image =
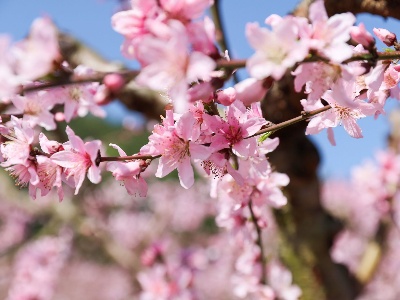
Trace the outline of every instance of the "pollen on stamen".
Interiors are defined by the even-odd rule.
[[[214,179],[219,179],[223,177],[227,172],[225,167],[220,167],[216,165],[211,161],[210,160],[206,160],[201,162],[201,165],[206,172],[212,174]]]

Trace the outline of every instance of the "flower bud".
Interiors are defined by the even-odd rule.
[[[395,34],[385,29],[381,28],[374,28],[373,31],[378,38],[389,47],[394,45],[395,42],[397,42],[397,39]]]
[[[360,23],[359,26],[353,26],[351,29],[350,33],[351,37],[354,41],[368,49],[369,48],[375,44],[375,42],[373,37],[368,31],[367,32],[363,23]]]
[[[216,102],[217,102],[223,105],[228,106],[232,104],[236,99],[236,91],[234,88],[230,87],[228,88],[223,90],[217,91],[216,96]]]
[[[118,91],[124,86],[125,82],[124,78],[119,74],[113,73],[114,74],[109,74],[104,77],[103,82],[106,87],[112,92],[116,92]]]

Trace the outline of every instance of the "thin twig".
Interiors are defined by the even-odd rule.
[[[275,125],[273,125],[258,131],[254,134],[250,136],[245,138],[246,139],[263,134],[269,132],[274,132],[281,129],[299,122],[310,118],[311,117],[328,110],[332,107],[329,105],[327,105],[323,107],[312,111],[306,112],[301,112],[303,113],[299,116]]]
[[[400,59],[400,51],[392,51],[388,52],[377,52],[377,57],[370,53],[359,53],[355,54],[351,57],[343,62],[345,64],[352,62],[365,60],[369,61],[380,60],[391,60]],[[217,67],[221,67],[234,69],[243,68],[246,66],[246,59],[233,59],[229,61],[221,59],[217,61]],[[301,63],[306,63],[322,61],[328,62],[330,61],[325,58],[317,55],[313,55],[304,59]]]
[[[299,122],[305,120],[309,118],[325,111],[329,110],[331,108],[330,104],[323,107],[309,112],[304,112],[299,116],[275,125],[270,126],[261,130],[260,130],[253,135],[245,138],[246,139],[263,134],[269,132],[275,132],[281,129]],[[145,160],[149,159],[152,160],[161,157],[161,155],[156,156],[142,155],[132,155],[134,156],[111,157],[107,157],[99,156],[97,160],[99,165],[100,162],[113,161],[119,161],[140,160]]]
[[[262,242],[262,234],[261,229],[257,222],[257,218],[254,213],[252,205],[252,200],[250,200],[248,204],[249,210],[251,215],[251,219],[255,227],[257,234],[256,243],[259,247],[260,248],[261,266],[261,276],[260,283],[265,284],[266,284],[266,259]]]
[[[122,76],[129,78],[130,81],[138,75],[140,71],[136,70],[123,70],[125,71],[114,72],[100,73],[93,76],[82,78],[77,79],[69,78],[52,82],[48,82],[36,85],[27,86],[23,88],[21,92],[24,93],[32,92],[40,90],[55,88],[61,86],[80,84],[95,82],[102,82],[105,76],[110,74],[114,74],[116,73]]]
[[[133,156],[129,156],[111,157],[107,157],[101,156],[99,159],[100,162],[113,161],[122,161],[139,160],[146,160],[150,159],[151,160],[161,157],[161,155],[156,156],[144,155],[131,155]]]

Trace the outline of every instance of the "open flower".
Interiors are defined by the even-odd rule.
[[[101,142],[97,140],[84,143],[80,137],[76,136],[72,129],[67,125],[66,131],[70,141],[66,143],[63,146],[65,150],[59,151],[51,156],[52,161],[65,169],[64,174],[67,180],[70,178],[74,178],[75,196],[78,192],[87,173],[88,178],[91,182],[96,184],[101,181],[100,169],[96,165],[95,161],[100,150]]]
[[[133,160],[135,161],[123,162],[109,162],[107,165],[107,170],[111,172],[115,179],[123,182],[128,194],[133,195],[137,194],[142,197],[145,197],[147,193],[147,184],[140,174],[142,172],[143,166],[144,161],[140,160]],[[113,148],[118,150],[120,156],[126,156],[126,154],[118,145],[114,144],[110,144]]]
[[[251,112],[246,109],[242,102],[237,100],[232,105],[227,108],[226,117],[226,121],[218,116],[212,116],[206,115],[204,116],[207,124],[215,134],[211,140],[211,146],[215,152],[216,151],[231,147],[234,154],[244,157],[247,157],[255,153],[257,145],[255,138],[247,139],[246,138],[251,136],[257,132],[266,122],[263,118],[252,115]]]
[[[149,143],[141,149],[140,153],[156,156],[161,155],[157,171],[156,176],[161,178],[167,175],[175,169],[177,169],[181,185],[185,188],[191,187],[194,182],[194,173],[191,164],[191,159],[197,159],[204,160],[208,158],[211,153],[210,148],[199,144],[195,143],[199,137],[201,131],[193,130],[197,123],[191,112],[186,113],[174,124],[172,110],[168,110],[162,126],[158,125],[154,128],[153,133],[149,138]]]

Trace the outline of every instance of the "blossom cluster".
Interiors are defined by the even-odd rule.
[[[400,263],[399,259],[396,253],[399,240],[399,210],[400,156],[398,152],[398,139],[394,139],[391,147],[376,153],[374,160],[369,160],[354,168],[349,181],[329,180],[324,184],[322,198],[323,204],[328,211],[343,222],[344,226],[343,230],[336,236],[334,244],[331,250],[331,255],[334,261],[345,265],[354,276],[362,283],[366,285],[358,299],[371,299],[382,297],[389,299],[395,299],[399,292],[396,284],[400,279],[396,270]]]
[[[87,174],[90,181],[94,183],[99,183],[101,179],[100,170],[95,162],[100,150],[101,142],[97,140],[84,143],[68,126],[66,130],[70,141],[63,144],[50,140],[41,132],[39,136],[39,141],[41,149],[34,148],[33,143],[35,139],[35,134],[33,129],[29,126],[29,122],[16,118],[12,116],[8,126],[2,126],[2,132],[5,139],[0,149],[3,161],[1,164],[16,180],[17,186],[28,186],[30,196],[34,199],[36,198],[37,190],[41,190],[41,196],[47,195],[56,186],[60,202],[64,196],[62,181],[75,188],[75,194],[77,194]]]
[[[213,1],[132,1],[132,8],[115,14],[112,21],[114,29],[126,36],[123,53],[141,62],[141,69],[134,82],[165,93],[172,104],[161,124],[155,126],[148,143],[130,159],[118,145],[112,145],[125,160],[109,162],[107,168],[117,180],[123,182],[129,194],[146,196],[147,186],[141,174],[155,158],[160,157],[156,177],[164,177],[177,168],[182,187],[189,188],[194,182],[193,162],[199,162],[207,174],[221,178],[228,174],[243,188],[249,185],[263,195],[268,181],[276,183],[265,155],[276,147],[277,141],[261,138],[258,142],[253,136],[265,131],[269,124],[260,111],[259,102],[274,80],[279,80],[287,70],[293,69],[295,90],[304,90],[308,97],[300,101],[306,112],[325,107],[330,108],[310,119],[305,134],[316,134],[327,127],[330,142],[335,143],[332,128],[342,124],[347,132],[356,139],[363,136],[356,120],[360,118],[384,113],[384,104],[389,96],[398,97],[398,67],[393,60],[376,61],[364,59],[347,62],[353,55],[377,55],[375,41],[362,24],[353,27],[356,18],[350,13],[340,14],[328,18],[322,0],[317,1],[310,6],[309,20],[293,16],[281,17],[272,14],[265,22],[271,29],[249,23],[246,34],[256,53],[246,62],[251,77],[227,89],[215,90],[216,82],[227,80],[232,72],[216,66],[220,60],[229,62],[229,56],[220,54],[215,44],[215,31],[211,19],[198,20]],[[117,74],[104,75],[104,85],[86,80],[97,73],[81,65],[73,69],[61,58],[56,40],[56,31],[48,19],[40,19],[33,25],[31,35],[24,41],[4,50],[3,76],[13,72],[12,82],[2,95],[2,100],[13,105],[8,112],[23,117],[20,122],[15,116],[1,128],[5,143],[1,146],[4,167],[16,178],[19,185],[30,185],[30,195],[35,198],[37,188],[44,196],[54,186],[58,188],[60,200],[63,196],[62,180],[78,192],[86,175],[95,183],[100,182],[100,163],[108,160],[102,160],[99,141],[85,143],[68,127],[69,142],[62,144],[55,141],[41,141],[47,139],[42,133],[39,138],[42,149],[35,153],[33,145],[33,128],[38,125],[48,130],[55,130],[58,121],[70,122],[76,116],[85,116],[89,111],[98,117],[105,114],[98,104],[104,104],[108,92],[115,92],[124,87],[124,79]],[[32,43],[31,47],[48,47],[52,49],[44,68],[40,72],[20,77],[19,73],[27,69],[20,66],[18,53],[27,47],[26,43]],[[71,82],[83,79],[84,83],[63,85],[53,88],[46,88],[44,75],[52,71],[54,76],[66,76]],[[396,45],[396,36],[383,29],[375,29],[375,35],[389,46]],[[30,65],[36,65],[37,55],[25,60]],[[279,206],[284,202],[278,198],[271,204]],[[17,94],[17,84],[22,86],[23,93]],[[359,44],[355,47],[347,43],[351,39]],[[52,143],[52,150],[44,144]]]
[[[194,185],[196,173],[211,180],[211,196],[218,199],[215,215],[217,225],[230,233],[230,242],[236,244],[241,254],[235,257],[234,294],[240,298],[269,299],[297,299],[301,293],[292,282],[291,274],[275,258],[267,261],[268,254],[262,239],[262,230],[274,222],[268,213],[271,208],[280,208],[288,202],[281,189],[290,183],[288,176],[275,171],[267,159],[268,154],[277,148],[279,140],[269,136],[281,128],[264,119],[259,103],[264,97],[268,102],[268,89],[288,72],[293,78],[295,90],[307,96],[301,100],[303,120],[308,119],[306,134],[315,134],[327,128],[329,141],[334,144],[333,128],[342,124],[351,137],[362,138],[362,131],[356,121],[361,118],[385,114],[384,105],[389,97],[400,99],[400,69],[396,60],[377,51],[375,40],[362,24],[355,26],[354,14],[344,13],[328,17],[322,0],[314,1],[310,8],[309,18],[270,16],[265,21],[267,28],[254,23],[247,25],[246,35],[255,52],[244,65],[251,77],[231,87],[224,86],[235,71],[227,52],[221,54],[216,44],[215,27],[211,19],[202,15],[213,4],[212,0],[177,1],[169,0],[132,0],[130,9],[118,12],[112,18],[112,27],[126,38],[121,50],[127,57],[138,60],[141,68],[133,80],[136,85],[160,92],[168,102],[161,123],[155,125],[145,145],[135,155],[129,155],[117,144],[109,144],[118,151],[119,157],[106,157],[100,140],[83,141],[68,125],[65,131],[69,141],[50,140],[45,133],[36,131],[40,126],[48,131],[59,129],[60,122],[70,123],[73,118],[86,116],[88,112],[99,117],[105,116],[102,106],[130,83],[121,73],[101,74],[84,66],[71,66],[60,54],[56,29],[47,18],[35,20],[28,38],[11,46],[7,37],[0,36],[0,100],[7,108],[1,119],[0,130],[1,138],[0,153],[1,164],[21,187],[28,186],[30,197],[45,196],[55,187],[61,201],[64,197],[64,186],[69,185],[78,194],[86,177],[95,185],[101,181],[102,163],[106,162],[105,169],[126,188],[128,194],[145,197],[149,191],[145,171],[152,169],[152,163],[158,159],[155,175],[161,179],[177,169],[180,185],[187,190]],[[193,278],[202,265],[191,261],[195,254],[170,259],[162,243],[153,243],[143,252],[142,263],[148,268],[138,274],[137,279],[142,289],[141,299],[192,299]],[[399,48],[395,35],[384,29],[374,29],[375,36],[389,47]],[[133,213],[108,221],[119,235]],[[378,190],[364,183],[385,200],[379,202],[380,209],[387,208],[387,197],[395,198],[390,189]],[[388,186],[397,175],[390,172],[379,186]],[[366,230],[375,231],[380,216],[375,215]],[[136,240],[123,241],[132,249]]]

